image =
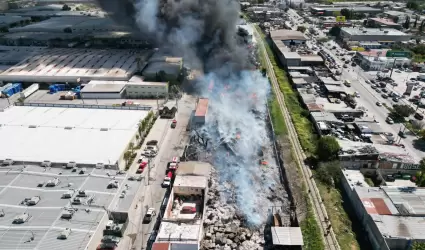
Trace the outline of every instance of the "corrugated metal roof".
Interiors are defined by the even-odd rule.
[[[384,200],[385,199],[379,198],[370,198],[370,199],[374,206],[378,214],[383,215],[390,215],[392,214],[388,207],[387,206]]]
[[[195,112],[195,116],[206,116],[208,110],[208,106],[209,100],[206,98],[203,98],[199,99],[197,107]]]
[[[302,234],[300,227],[271,227],[273,243],[273,245],[294,246],[301,246],[303,245],[303,241]]]
[[[166,243],[154,243],[152,247],[152,250],[169,250],[170,243],[168,242],[164,242]]]
[[[395,205],[401,207],[400,213],[403,214],[425,215],[425,188],[419,188],[407,189],[403,187],[392,187],[386,186],[382,188],[386,193],[393,203]]]

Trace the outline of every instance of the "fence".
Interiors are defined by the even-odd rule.
[[[148,111],[152,109],[152,106],[145,105],[135,106],[122,106],[102,105],[81,104],[59,104],[39,103],[20,103],[16,102],[14,106],[23,106],[44,107],[49,107],[70,108],[76,108],[97,109],[108,109],[129,110],[143,110]]]

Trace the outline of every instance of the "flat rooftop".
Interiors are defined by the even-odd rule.
[[[292,30],[280,29],[282,30],[274,30],[270,32],[270,37],[274,40],[279,40],[283,41],[288,40],[307,40],[306,36],[301,32],[300,31]]]
[[[358,28],[346,27],[342,27],[341,30],[351,35],[371,36],[383,35],[398,36],[410,36],[408,37],[412,36],[410,35],[398,30],[389,28],[362,28],[361,30]]]
[[[120,93],[125,87],[125,83],[116,83],[119,82],[123,82],[121,81],[113,81],[106,83],[103,81],[90,81],[89,84],[85,85],[83,89],[82,88],[81,93]],[[100,82],[98,83],[95,82]]]
[[[208,104],[209,100],[206,98],[200,98],[198,102],[197,107],[195,112],[195,116],[206,116],[208,109]]]
[[[207,186],[207,177],[203,176],[187,176],[177,175],[174,181],[173,187],[179,187],[198,188],[205,189]]]
[[[105,210],[114,211],[118,209],[128,211],[141,182],[131,181],[126,180],[124,175],[116,175],[116,171],[101,169],[90,169],[84,175],[60,168],[45,168],[30,165],[22,166],[15,165],[0,170],[0,210],[4,211],[5,216],[0,218],[0,249],[60,249],[67,250],[86,249],[96,233],[101,234],[107,214]],[[86,205],[87,198],[82,198],[82,205],[70,205],[76,194],[75,192],[70,199],[62,199],[62,194],[71,191],[70,187],[76,190],[85,190],[86,196],[94,198],[90,206]],[[27,206],[21,202],[26,198],[30,198],[38,195],[41,199],[35,206]],[[21,224],[11,224],[15,217],[24,213],[29,214],[29,219]],[[61,219],[61,214],[72,208],[78,209],[70,220]],[[58,240],[58,235],[66,228],[71,228],[71,233],[67,240]],[[44,183],[58,177],[59,183],[53,187],[39,186],[40,183]],[[107,185],[114,178],[118,183],[119,189],[108,189]],[[124,198],[117,198],[124,189],[128,190]]]
[[[36,162],[42,162],[46,160],[59,163],[65,163],[72,161],[82,164],[94,164],[98,163],[113,164],[119,159],[130,141],[137,131],[137,124],[147,115],[147,111],[131,110],[90,109],[72,108],[15,106],[0,113],[0,138],[5,141],[0,148],[0,161],[9,158],[15,161]]]
[[[171,222],[167,222],[163,221],[160,226],[156,240],[156,242],[178,242],[182,243],[183,242],[189,243],[198,242],[202,225],[200,224],[190,224]]]
[[[152,53],[150,50],[144,50],[136,53],[132,50],[96,49],[80,49],[58,48],[56,49],[47,49],[40,52],[39,54],[30,56],[13,67],[6,71],[0,74],[0,81],[33,81],[36,77],[38,82],[78,82],[78,80],[83,80],[87,81],[94,80],[128,80],[137,69],[137,58],[139,57],[143,66]]]

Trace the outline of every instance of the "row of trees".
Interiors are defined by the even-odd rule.
[[[146,135],[148,134],[157,118],[157,117],[151,110],[144,119],[139,122],[138,126],[138,130],[136,136],[136,141],[137,145],[134,144],[136,143],[130,142],[127,149],[127,150],[124,154],[123,158],[125,162],[126,166],[126,170],[129,168],[137,155],[137,154],[136,150],[140,149],[141,145],[142,145]]]

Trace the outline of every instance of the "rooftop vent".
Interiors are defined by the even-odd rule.
[[[387,30],[384,31],[385,35],[386,34],[390,32]]]
[[[15,217],[12,223],[15,224],[21,224],[27,221],[28,221],[28,220],[30,217],[28,213],[24,213]]]
[[[108,131],[110,129],[106,128],[101,128],[100,131]]]
[[[362,33],[367,33],[367,30],[363,30]]]
[[[57,178],[53,178],[55,179],[50,180],[46,183],[46,187],[54,187],[58,185],[59,183],[59,179]]]
[[[65,127],[64,129],[68,130],[72,130],[72,127]]]
[[[28,129],[29,128],[37,128],[37,126],[35,125],[29,125]]]

